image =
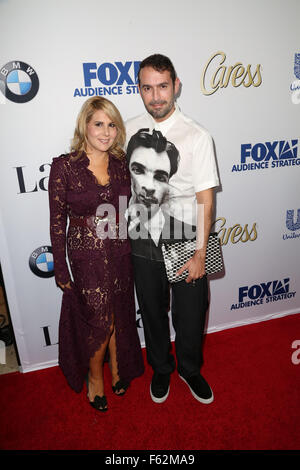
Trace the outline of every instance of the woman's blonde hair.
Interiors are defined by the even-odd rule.
[[[109,151],[115,156],[120,158],[124,156],[123,145],[124,147],[126,133],[124,124],[121,116],[115,105],[110,101],[102,97],[92,97],[85,101],[81,109],[77,118],[76,126],[71,144],[71,151],[76,152],[75,159],[79,158],[84,150],[85,152],[87,148],[86,130],[87,126],[95,112],[99,110],[103,111],[116,126],[117,130],[117,135],[115,140]]]

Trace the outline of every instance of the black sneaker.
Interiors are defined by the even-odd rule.
[[[212,403],[214,399],[213,393],[210,387],[204,378],[199,374],[200,375],[195,375],[186,379],[181,376],[180,377],[189,387],[191,392],[195,399],[202,403],[207,404]]]
[[[170,375],[168,374],[164,374],[154,373],[150,387],[150,393],[152,400],[156,403],[160,403],[164,402],[167,398],[169,393],[170,388],[169,383],[170,385]]]

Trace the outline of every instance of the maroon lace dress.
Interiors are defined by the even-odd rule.
[[[71,281],[71,289],[65,288],[63,293],[59,329],[59,364],[70,385],[75,391],[80,392],[89,366],[89,360],[99,348],[108,336],[111,325],[115,323],[118,370],[120,378],[128,382],[143,373],[144,367],[140,344],[135,321],[135,307],[132,269],[129,240],[124,232],[124,220],[121,213],[126,205],[130,194],[130,178],[125,157],[121,160],[110,153],[108,166],[109,182],[106,186],[99,185],[93,173],[88,169],[89,159],[84,153],[77,160],[74,153],[64,155],[53,159],[49,180],[50,232],[54,261],[55,277],[57,282],[65,284]],[[95,218],[101,208],[115,211],[116,217],[109,222],[101,221],[97,225]],[[66,253],[72,274],[72,279],[66,259]],[[110,236],[102,235],[109,230]]]

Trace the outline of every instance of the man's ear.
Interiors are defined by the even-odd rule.
[[[174,83],[174,93],[176,97],[179,95],[181,87],[181,83],[179,78],[177,76]]]

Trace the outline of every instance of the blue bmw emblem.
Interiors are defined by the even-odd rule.
[[[18,103],[24,103],[33,99],[37,94],[39,87],[39,79],[34,69],[29,65],[20,61],[11,61],[0,68],[0,88],[3,94],[11,101]]]
[[[30,256],[29,261],[29,265],[32,272],[39,277],[48,278],[54,276],[54,266],[52,250],[51,246],[42,246],[33,251]]]

